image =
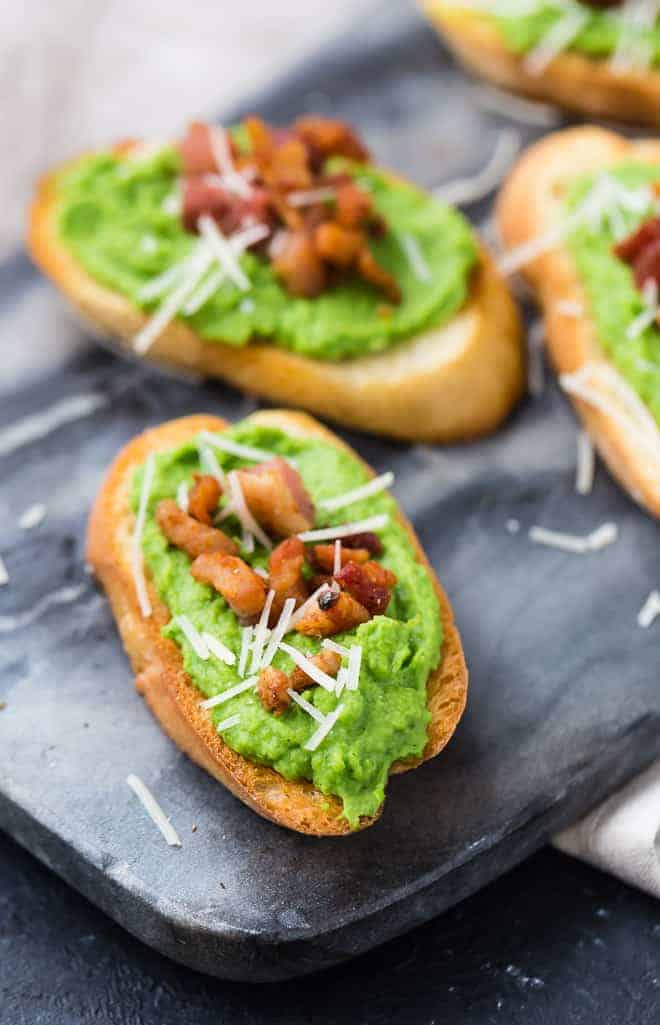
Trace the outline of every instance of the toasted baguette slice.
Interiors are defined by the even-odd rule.
[[[205,341],[181,320],[172,321],[150,349],[147,357],[159,363],[225,379],[237,387],[270,400],[304,408],[343,424],[400,439],[431,442],[466,440],[495,430],[521,395],[525,384],[519,315],[506,286],[483,249],[471,280],[470,299],[452,320],[441,328],[428,330],[381,353],[337,363],[307,358],[258,340],[242,348]],[[127,349],[148,318],[124,297],[100,284],[84,271],[57,236],[55,174],[41,180],[31,211],[28,243],[34,261],[57,285],[83,319],[101,334],[115,339]]]
[[[523,268],[523,273],[535,290],[543,309],[549,353],[559,374],[571,374],[587,364],[593,367],[588,384],[603,399],[605,410],[581,399],[571,399],[605,461],[633,498],[655,516],[660,516],[660,436],[649,411],[644,429],[644,438],[640,438],[639,418],[616,390],[627,385],[608,360],[596,336],[595,326],[587,314],[577,317],[566,316],[556,304],[568,300],[587,312],[588,304],[572,258],[565,245],[544,252]],[[581,174],[598,171],[628,158],[660,163],[660,142],[649,140],[629,141],[618,135],[595,127],[578,127],[551,134],[526,152],[513,170],[498,199],[497,222],[503,244],[509,249],[543,235],[559,223],[562,216],[566,184]]]
[[[660,70],[650,70],[613,72],[609,59],[596,59],[573,52],[564,53],[555,58],[541,74],[531,74],[525,68],[524,57],[507,49],[497,28],[481,13],[469,10],[447,0],[421,0],[424,10],[456,55],[468,70],[498,85],[534,99],[548,101],[582,114],[649,124],[660,128]]]
[[[153,611],[151,618],[141,616],[131,565],[131,542],[134,518],[129,506],[129,488],[134,469],[146,460],[149,453],[175,447],[202,430],[222,430],[228,425],[216,417],[200,415],[173,420],[138,436],[119,453],[107,476],[94,505],[89,525],[87,557],[107,593],[135,675],[136,686],[169,736],[190,757],[259,814],[287,828],[313,835],[343,835],[352,831],[343,817],[340,799],[320,793],[307,781],[288,781],[272,769],[251,762],[231,749],[216,731],[207,712],[199,709],[200,693],[185,672],[178,647],[160,634],[170,615],[148,578],[147,585]],[[461,642],[446,595],[436,581],[444,633],[442,661],[427,683],[428,705],[432,717],[423,758],[393,765],[391,772],[405,771],[436,755],[449,740],[464,710],[467,690],[467,673]],[[254,422],[278,427],[291,434],[317,437],[347,450],[343,442],[307,415],[281,411],[258,412],[251,418]],[[432,572],[410,524],[401,516],[420,560]],[[360,829],[372,824],[379,815],[361,820]]]

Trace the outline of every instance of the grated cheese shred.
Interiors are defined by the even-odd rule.
[[[128,785],[137,797],[152,821],[160,831],[168,845],[174,847],[182,847],[181,841],[175,828],[167,817],[151,791],[136,774],[129,774],[126,779]]]
[[[577,462],[575,488],[577,494],[585,496],[591,494],[593,488],[595,468],[595,452],[592,440],[586,431],[580,430],[577,434]]]
[[[321,507],[328,511],[334,511],[376,494],[390,487],[394,481],[394,476],[393,472],[389,471],[379,476],[374,478],[365,484],[341,495],[328,499],[324,500],[319,503]]]
[[[226,702],[232,698],[248,690],[256,687],[258,680],[257,676],[251,676],[250,678],[243,680],[234,686],[219,694],[204,700],[199,703],[199,707],[206,710],[214,708]]]
[[[333,527],[316,529],[304,532],[297,535],[302,542],[313,542],[325,540],[333,540],[337,538],[348,537],[356,534],[381,530],[386,526],[389,518],[387,514],[380,514],[366,519]]]

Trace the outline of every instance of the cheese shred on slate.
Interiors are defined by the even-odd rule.
[[[534,526],[530,528],[529,533],[530,540],[543,545],[576,554],[584,554],[603,549],[616,541],[618,537],[618,528],[616,524],[607,522],[588,535],[581,536],[550,530],[540,526]]]
[[[129,774],[126,781],[140,801],[145,810],[151,819],[158,828],[169,846],[181,847],[182,843],[176,830],[167,817],[150,790],[139,777],[133,774]]]

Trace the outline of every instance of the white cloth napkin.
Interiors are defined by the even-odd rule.
[[[553,844],[564,852],[584,860],[655,896],[660,898],[660,760],[582,820],[553,838]]]

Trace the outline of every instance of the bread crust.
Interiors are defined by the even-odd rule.
[[[520,319],[515,303],[485,250],[481,250],[471,281],[470,296],[463,308],[444,327],[424,332],[381,353],[337,363],[306,358],[271,343],[255,341],[241,348],[203,340],[180,319],[171,323],[151,347],[146,358],[162,364],[223,379],[240,388],[278,403],[304,408],[339,423],[404,440],[442,442],[465,440],[493,431],[503,420],[524,391],[524,360]],[[41,179],[31,208],[28,244],[34,262],[51,278],[86,323],[132,352],[131,341],[147,320],[145,314],[118,293],[104,287],[87,274],[56,235],[56,172]]]
[[[429,18],[467,69],[496,84],[534,99],[548,101],[582,114],[642,123],[660,127],[660,70],[613,72],[607,59],[596,59],[572,52],[559,55],[539,76],[525,71],[524,57],[507,49],[497,29],[482,15],[477,12],[460,9],[444,0],[422,0],[422,6]]]
[[[341,836],[353,831],[341,816],[342,804],[338,798],[321,794],[310,782],[287,780],[271,768],[255,764],[230,749],[213,727],[210,715],[199,708],[200,693],[186,673],[178,647],[160,633],[170,614],[159,598],[147,573],[147,587],[153,610],[151,618],[141,617],[129,555],[134,519],[129,503],[129,489],[134,469],[145,461],[148,454],[180,445],[201,430],[226,430],[227,423],[213,416],[195,415],[168,422],[142,433],[123,448],[112,465],[93,506],[88,529],[87,558],[108,595],[123,642],[135,674],[135,684],[168,735],[190,757],[260,815],[290,829],[317,836]],[[408,521],[400,515],[419,559],[431,572],[440,606],[444,635],[442,661],[427,681],[427,702],[431,717],[424,757],[395,764],[390,772],[403,772],[438,754],[452,735],[465,707],[468,677],[461,642],[450,605],[427,560]],[[274,410],[253,414],[252,422],[279,427],[290,433],[318,438],[352,452],[340,439],[305,414]],[[359,829],[374,824],[381,810],[373,817],[361,819]]]
[[[498,197],[496,216],[502,243],[509,249],[541,235],[557,224],[563,209],[563,184],[581,174],[596,171],[629,158],[660,164],[660,142],[652,140],[629,141],[618,134],[586,125],[553,133],[529,149],[517,163]],[[568,248],[560,245],[555,249],[547,251],[525,266],[523,273],[534,289],[543,311],[549,353],[559,374],[573,373],[586,363],[605,364],[614,370],[597,339],[594,322],[587,316],[567,317],[556,306],[561,301],[576,303],[587,311],[588,302]],[[624,424],[580,399],[571,397],[573,404],[609,468],[636,501],[656,517],[660,517],[660,459],[654,463],[640,447],[637,435]],[[606,397],[610,394],[594,380],[593,386]]]

